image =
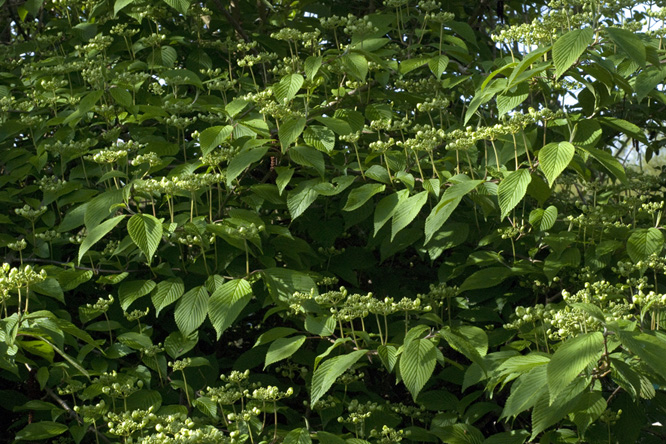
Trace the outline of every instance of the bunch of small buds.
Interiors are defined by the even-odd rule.
[[[142,165],[143,164],[147,164],[151,167],[155,166],[160,164],[162,160],[158,154],[154,152],[149,152],[141,155],[137,155],[134,159],[131,160],[131,164],[134,166]]]
[[[428,301],[429,305],[434,305],[440,307],[446,304],[448,300],[457,297],[460,292],[459,287],[455,286],[450,286],[445,283],[441,283],[437,284],[430,284],[429,292],[425,294],[419,294],[418,298]]]
[[[112,398],[120,398],[125,399],[134,393],[142,389],[144,385],[144,381],[132,376],[125,375],[122,377],[118,378],[118,382],[112,382],[110,385],[102,386],[101,391]]]
[[[150,308],[148,307],[144,310],[134,310],[131,312],[123,312],[124,316],[127,320],[131,322],[133,321],[137,321],[144,317],[148,315]]]
[[[67,181],[59,178],[55,176],[43,176],[38,182],[39,189],[44,192],[51,192],[56,193],[61,190],[67,185]]]
[[[87,235],[87,231],[86,227],[83,227],[82,229],[78,231],[75,235],[69,236],[68,240],[70,243],[77,244],[81,244],[86,237]]]
[[[261,414],[261,410],[255,406],[251,408],[243,410],[237,413],[231,413],[227,414],[227,420],[232,421],[241,421],[248,422]]]
[[[106,312],[114,301],[113,296],[109,294],[107,299],[101,298],[101,297],[93,304],[86,304],[86,308],[96,311],[102,312]]]
[[[3,263],[2,268],[0,271],[0,289],[5,293],[18,288],[27,287],[33,284],[41,282],[47,278],[47,274],[46,270],[36,271],[30,264],[22,268],[11,267],[8,263]]]
[[[108,407],[103,399],[96,404],[92,405],[77,405],[73,407],[73,410],[81,416],[85,424],[90,424],[94,423],[98,419],[108,412]]]
[[[371,430],[370,436],[377,439],[377,444],[392,444],[401,442],[405,434],[403,430],[396,430],[386,425],[383,425],[381,431],[377,431],[376,429]]]
[[[351,368],[346,371],[340,376],[338,377],[337,381],[346,386],[355,382],[362,380],[365,376],[364,372],[360,372],[353,368]],[[349,411],[354,411],[353,409]]]
[[[292,396],[294,391],[292,387],[290,387],[285,391],[280,391],[277,387],[273,386],[268,386],[255,389],[252,393],[251,397],[256,400],[274,402]]]
[[[25,218],[33,222],[35,221],[48,210],[46,206],[41,206],[37,209],[35,209],[30,206],[26,204],[23,207],[14,209],[15,214]]]
[[[145,356],[149,357],[153,357],[161,353],[165,350],[162,343],[157,343],[159,344],[149,346],[148,348],[142,348],[141,351],[142,355]]]
[[[192,359],[190,358],[184,358],[184,359],[171,362],[167,363],[169,367],[173,368],[173,371],[182,371],[186,368],[190,366],[191,364]]]
[[[15,242],[11,242],[7,244],[8,248],[14,251],[21,251],[27,248],[27,242],[24,238],[20,240]]]
[[[58,394],[62,396],[69,395],[79,392],[85,388],[85,384],[77,380],[70,380],[68,384],[63,387],[58,387],[57,390]]]

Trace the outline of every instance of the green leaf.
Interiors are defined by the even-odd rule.
[[[304,145],[299,145],[290,148],[289,153],[289,158],[296,163],[308,167],[313,167],[318,172],[321,177],[325,177],[325,161],[322,152],[310,146]]]
[[[548,393],[544,393],[537,401],[532,412],[532,434],[531,439],[533,439],[540,433],[558,422],[574,410],[575,405],[579,403],[584,390],[589,386],[589,378],[580,378],[563,388],[555,400],[549,399]]]
[[[638,102],[640,102],[654,90],[658,85],[662,84],[666,76],[666,69],[662,68],[650,67],[639,73],[636,77],[634,87]]]
[[[330,154],[333,150],[335,145],[335,135],[332,130],[324,126],[312,125],[305,130],[303,134],[303,138],[307,144],[315,148],[320,151]]]
[[[211,322],[217,333],[218,340],[223,332],[234,322],[242,310],[252,297],[252,289],[249,283],[243,279],[234,279],[224,284],[215,291],[211,296],[208,302],[208,315]]]
[[[319,193],[314,188],[313,184],[310,180],[305,182],[301,182],[295,189],[288,192],[287,199],[287,206],[291,215],[292,220],[297,218],[304,213],[317,198]]]
[[[120,303],[122,309],[126,311],[133,302],[142,297],[150,293],[155,288],[156,284],[153,280],[136,280],[134,281],[129,281],[121,283],[118,289],[118,295]]]
[[[346,371],[362,357],[368,352],[365,350],[357,350],[350,353],[332,358],[326,361],[315,370],[312,378],[311,389],[311,405],[314,405],[331,387],[338,377]]]
[[[643,43],[632,31],[620,28],[611,27],[606,28],[606,32],[612,41],[635,62],[641,67],[644,67],[646,63],[646,49]]]
[[[198,342],[198,332],[196,331],[187,336],[183,335],[179,330],[174,332],[170,333],[164,342],[165,351],[171,358],[175,359],[183,355],[193,349]]]
[[[280,141],[282,152],[286,153],[288,149],[298,138],[302,133],[306,124],[306,119],[303,117],[297,117],[288,119],[281,123],[278,132],[278,137]]]
[[[122,221],[125,217],[125,215],[120,215],[108,220],[93,228],[88,234],[80,245],[77,262],[80,264],[83,257],[88,250],[106,235]]]
[[[312,439],[311,441],[310,435],[307,429],[299,428],[290,431],[285,437],[282,443],[285,444],[312,444]]]
[[[410,224],[416,217],[427,201],[428,193],[427,191],[423,191],[404,200],[399,201],[395,210],[392,221],[391,242],[399,232]]]
[[[501,218],[504,219],[522,199],[525,195],[528,186],[532,179],[529,170],[525,169],[520,169],[509,173],[500,183],[498,187],[498,199],[501,212]]]
[[[68,430],[68,427],[64,424],[51,421],[40,421],[35,423],[27,424],[24,428],[17,432],[14,438],[17,440],[31,441],[48,439],[60,435]]]
[[[602,332],[594,332],[581,334],[572,339],[565,341],[554,353],[547,367],[547,379],[551,402],[557,397],[559,393],[578,377],[581,372],[586,369],[588,365],[595,363],[600,357],[603,351],[604,338]]]
[[[443,194],[438,204],[432,209],[425,222],[425,244],[427,244],[448,219],[461,201],[463,197],[476,188],[480,184],[484,182],[481,180],[465,180],[454,184],[448,188]]]
[[[498,117],[512,110],[526,100],[529,95],[529,86],[525,83],[520,83],[504,93],[498,95],[496,99],[498,110]]]
[[[557,208],[551,205],[544,210],[544,209],[539,208],[532,211],[529,216],[529,223],[536,229],[540,231],[545,231],[549,230],[553,226],[556,221],[558,213]]]
[[[322,56],[308,56],[304,63],[305,74],[308,80],[312,80],[316,75],[320,68],[322,64],[322,60],[323,60]]]
[[[400,358],[399,364],[400,368],[400,374],[405,385],[411,393],[415,401],[420,392],[431,377],[434,371],[437,356],[436,347],[430,339],[417,339],[411,341],[405,348]]]
[[[268,147],[258,147],[256,148],[251,148],[243,150],[233,157],[228,166],[226,172],[226,182],[228,187],[231,187],[233,180],[237,178],[241,173],[253,163],[258,161],[265,155],[268,150]]]
[[[527,373],[523,374],[512,384],[510,394],[506,401],[500,418],[516,417],[520,413],[533,407],[542,395],[547,394],[547,366],[542,364],[534,368]]]
[[[342,211],[352,211],[358,209],[363,205],[373,196],[384,191],[386,186],[382,184],[370,183],[372,184],[366,184],[352,190],[349,194],[345,205]]]
[[[297,333],[297,330],[289,327],[274,327],[266,332],[261,334],[257,340],[253,347],[256,347],[262,345],[267,344],[273,341],[287,336],[293,333]]]
[[[522,444],[531,436],[528,432],[523,429],[513,430],[505,432],[501,432],[490,436],[482,443],[484,444]]]
[[[164,2],[177,11],[183,15],[187,15],[187,10],[189,9],[190,5],[190,1],[186,0],[164,0]]]
[[[344,55],[341,58],[343,66],[348,74],[354,79],[358,81],[364,82],[368,72],[368,62],[366,58],[361,54],[352,52]]]
[[[174,313],[174,317],[179,330],[184,336],[188,336],[198,328],[205,320],[208,309],[208,305],[209,295],[204,285],[193,288],[184,294],[178,303]]]
[[[659,255],[663,249],[664,241],[664,237],[662,233],[659,229],[653,227],[648,229],[635,229],[627,241],[627,253],[634,263],[647,260],[652,254]]]
[[[513,274],[510,268],[504,267],[489,267],[477,271],[467,277],[460,287],[460,291],[466,291],[493,287],[500,284],[500,283]]]
[[[144,254],[149,264],[151,263],[152,257],[157,249],[161,240],[163,231],[162,224],[158,219],[151,215],[141,214],[134,214],[129,220],[127,225],[128,233],[134,242]]]
[[[93,109],[96,104],[104,94],[104,90],[96,90],[89,93],[79,102],[77,107],[75,111],[64,119],[63,124],[75,124],[89,112]]]
[[[446,69],[449,63],[449,58],[444,55],[440,55],[432,58],[428,61],[428,65],[431,71],[435,77],[439,80]]]
[[[302,75],[298,74],[290,74],[283,77],[278,84],[273,89],[274,94],[279,103],[283,104],[291,101],[296,95],[304,83],[304,79]]]
[[[580,148],[588,153],[604,167],[612,175],[623,183],[627,182],[625,171],[621,163],[611,154],[605,151],[590,147],[585,147],[581,146]]]
[[[131,4],[135,1],[133,0],[116,0],[114,4],[114,16],[117,16],[118,12],[122,9]]]
[[[666,360],[664,360],[664,351],[666,348],[666,342],[655,335],[647,332],[642,332],[628,331],[617,329],[616,331],[618,338],[624,347],[628,348],[633,354],[637,356],[661,378],[666,378]]]
[[[375,209],[373,227],[374,225],[374,232],[373,236],[376,236],[379,231],[394,214],[400,201],[407,199],[409,195],[409,191],[405,189],[389,195],[382,198],[376,206]]]
[[[210,153],[214,149],[220,145],[229,138],[233,131],[233,125],[226,125],[224,126],[216,126],[210,127],[202,131],[199,137],[200,144],[202,153],[204,156]]]
[[[301,335],[293,337],[277,339],[271,343],[267,352],[265,359],[264,369],[271,364],[287,358],[291,356],[302,346],[306,339],[305,335]]]
[[[555,180],[569,164],[573,158],[575,153],[575,148],[570,142],[561,142],[557,143],[551,143],[543,147],[538,153],[539,163],[539,167],[543,172],[552,188]]]
[[[556,78],[558,78],[577,61],[592,41],[594,36],[594,28],[585,28],[583,29],[576,29],[568,32],[559,38],[557,40],[553,46],[552,54],[554,63],[556,70]]]
[[[158,316],[162,309],[177,301],[184,293],[184,284],[181,278],[171,278],[161,281],[157,284],[157,288],[151,298],[156,312],[155,316]]]
[[[398,353],[396,347],[389,345],[379,345],[377,349],[377,354],[385,367],[389,372],[392,372],[398,359]]]
[[[275,170],[277,172],[276,185],[277,185],[279,194],[282,195],[284,190],[291,180],[294,173],[294,168],[282,167],[276,167]]]

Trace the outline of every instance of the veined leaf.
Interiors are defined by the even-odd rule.
[[[156,283],[151,280],[136,280],[134,281],[128,281],[121,283],[118,289],[118,295],[120,303],[122,309],[125,310],[136,300],[148,294],[156,287]]]
[[[539,161],[539,167],[544,173],[548,181],[551,189],[555,180],[569,164],[573,158],[575,153],[575,148],[570,142],[560,142],[558,143],[551,143],[545,146],[540,150],[538,155]]]
[[[632,31],[620,28],[611,27],[606,28],[606,32],[612,41],[635,62],[640,66],[644,68],[646,61],[646,49],[643,43]]]
[[[269,365],[292,356],[302,345],[306,341],[306,336],[302,335],[288,338],[279,338],[271,343],[267,352],[265,359],[264,369]]]
[[[666,378],[666,360],[664,360],[664,350],[666,347],[666,342],[655,335],[647,332],[643,332],[625,331],[618,328],[617,334],[620,341],[624,347],[628,348],[631,352],[637,356],[658,375],[662,378]]]
[[[302,133],[305,127],[306,121],[305,117],[300,117],[296,118],[291,118],[281,123],[278,132],[278,136],[280,141],[282,152],[286,153],[288,148],[295,142]]]
[[[253,163],[258,161],[265,155],[268,150],[268,147],[258,147],[246,149],[240,152],[232,158],[227,169],[226,176],[226,182],[228,187],[231,187],[233,180],[237,178],[241,173]]]
[[[322,64],[322,56],[310,56],[305,60],[304,65],[305,73],[308,80],[312,80],[316,75],[320,68]]]
[[[67,425],[52,421],[39,421],[26,425],[24,428],[17,432],[14,438],[18,441],[22,440],[27,441],[45,440],[62,434],[68,430]]]
[[[604,167],[612,175],[623,183],[627,182],[625,171],[621,163],[611,154],[605,151],[590,147],[585,147],[581,146],[580,148],[588,153]]]
[[[396,234],[409,225],[416,217],[427,201],[428,191],[423,191],[404,200],[399,201],[393,215],[392,223],[391,242],[395,238]]]
[[[484,181],[480,180],[465,180],[460,182],[455,183],[451,186],[443,193],[439,203],[434,207],[426,219],[425,226],[425,241],[426,245],[430,241],[432,237],[442,226],[448,219],[461,201],[463,197],[473,190]]]
[[[312,125],[305,130],[303,134],[303,138],[307,144],[315,148],[320,151],[330,154],[333,150],[335,145],[335,135],[332,130],[324,126]]]
[[[640,102],[655,89],[658,85],[662,84],[666,76],[666,69],[662,68],[650,67],[639,73],[636,77],[634,87],[638,102]]]
[[[227,139],[229,138],[233,131],[233,125],[227,125],[225,126],[213,126],[202,131],[199,138],[202,154],[205,155],[209,153]]]
[[[310,437],[310,434],[307,429],[299,428],[290,431],[285,437],[283,441],[282,440],[283,444],[312,444],[312,441]]]
[[[464,291],[487,288],[493,287],[499,284],[512,275],[511,269],[506,267],[489,267],[477,271],[467,277],[460,287],[460,291]]]
[[[208,308],[209,295],[204,285],[193,288],[184,294],[180,299],[174,313],[175,320],[179,330],[184,336],[188,336],[198,328],[205,320]]]
[[[315,370],[312,378],[311,393],[311,405],[314,405],[331,387],[337,378],[346,371],[362,357],[368,352],[365,350],[356,350],[356,351],[329,359],[322,364]]]
[[[120,215],[103,222],[92,229],[85,238],[79,247],[78,262],[80,265],[81,260],[87,251],[114,228],[124,219],[125,215]]]
[[[216,331],[218,340],[223,332],[234,322],[251,297],[252,289],[249,283],[243,279],[234,279],[224,284],[215,291],[211,296],[208,302],[208,316]]]
[[[528,186],[532,179],[529,170],[525,169],[520,169],[510,173],[510,174],[501,181],[498,187],[498,199],[501,212],[501,218],[504,219],[509,213],[524,197]]]
[[[151,263],[152,257],[157,249],[161,240],[163,231],[162,224],[158,219],[151,215],[141,214],[134,214],[129,220],[127,225],[128,233],[134,242],[144,254],[149,265]]]
[[[547,377],[551,403],[558,395],[565,388],[589,365],[596,362],[600,357],[603,351],[603,346],[604,338],[601,332],[583,333],[582,334],[564,342],[556,351],[553,355],[547,367]]]
[[[306,211],[309,207],[318,197],[318,192],[315,190],[313,181],[306,181],[300,183],[295,189],[288,192],[287,199],[287,206],[291,215],[292,219],[296,219]]]
[[[385,190],[386,186],[382,184],[370,183],[372,184],[366,184],[354,189],[349,193],[346,204],[342,210],[345,211],[352,211],[359,208],[369,200],[372,196]]]
[[[539,365],[528,372],[518,377],[511,387],[511,392],[502,411],[501,418],[515,417],[522,412],[533,407],[542,395],[547,394],[546,365]]]
[[[304,80],[303,76],[299,74],[290,74],[283,77],[278,84],[272,89],[277,100],[282,104],[291,101],[296,95],[303,84]]]
[[[436,347],[430,339],[417,339],[409,342],[401,355],[399,363],[401,376],[405,385],[411,393],[414,401],[426,383],[432,376],[436,363],[436,358],[437,354]]]
[[[553,60],[556,70],[556,77],[559,77],[577,61],[592,41],[594,36],[594,30],[590,28],[571,30],[559,38],[558,38],[554,45],[552,50]]]
[[[190,5],[190,1],[188,0],[164,0],[164,2],[170,6],[183,15],[187,15],[187,10],[189,9]]]
[[[356,80],[364,82],[366,77],[368,73],[368,60],[361,54],[352,52],[346,54],[342,56],[341,60],[344,67],[349,75]]]
[[[178,278],[169,278],[158,283],[156,291],[151,298],[156,312],[155,316],[159,316],[159,314],[162,309],[175,302],[184,294],[184,285],[182,279]]]
[[[658,254],[662,251],[664,243],[664,237],[661,231],[656,228],[652,227],[648,229],[637,229],[632,233],[627,242],[627,252],[633,262],[644,261],[648,259],[653,254]]]
[[[376,236],[379,231],[394,214],[400,201],[408,198],[409,194],[409,191],[405,189],[389,195],[382,198],[375,208],[374,219],[374,236]]]
[[[553,226],[556,221],[558,213],[557,208],[551,205],[545,209],[538,208],[532,211],[529,216],[529,223],[536,229],[540,231],[545,231],[549,230]]]
[[[440,55],[432,58],[428,61],[428,65],[431,71],[435,77],[439,80],[446,69],[449,63],[449,58],[444,55]]]

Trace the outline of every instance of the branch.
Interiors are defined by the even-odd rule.
[[[222,4],[219,0],[213,0],[216,6],[223,14],[227,20],[234,28],[238,34],[242,37],[245,42],[251,42],[250,38],[240,24]]]
[[[79,424],[83,424],[84,422],[80,415],[76,412],[61,398],[49,387],[45,387],[44,390],[52,399],[73,417],[76,419]],[[92,429],[97,435],[103,441],[108,444],[112,444],[111,443],[108,438],[98,430],[93,427]],[[90,426],[88,430],[91,430]]]

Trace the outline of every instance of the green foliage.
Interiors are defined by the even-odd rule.
[[[463,1],[307,2],[139,0],[45,2],[30,0],[3,3],[0,90],[0,187],[3,263],[0,273],[0,369],[3,442],[215,443],[378,444],[390,443],[661,442],[666,400],[665,334],[664,174],[642,172],[640,167],[664,146],[663,40],[666,12],[654,6],[629,10],[636,2],[603,2],[591,0],[475,2]]]

